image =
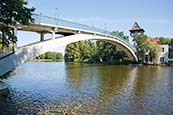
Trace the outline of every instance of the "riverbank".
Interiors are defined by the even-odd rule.
[[[65,60],[62,59],[58,59],[54,60],[50,59],[33,59],[32,62],[61,62]]]
[[[172,63],[160,64],[140,64],[134,63],[136,64],[131,63],[127,64],[128,63],[120,64],[115,64],[101,63],[87,63],[73,62],[66,62],[69,63],[83,64],[101,65],[122,65],[135,66],[173,66],[173,64]],[[62,62],[65,60],[63,59],[58,59],[54,60],[50,59],[33,59],[32,62]]]

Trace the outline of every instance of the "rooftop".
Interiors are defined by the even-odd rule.
[[[130,30],[129,28],[129,30],[130,32],[139,31],[145,32],[143,28],[142,29],[136,21]]]

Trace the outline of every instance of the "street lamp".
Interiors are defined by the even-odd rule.
[[[108,24],[104,23],[105,35],[106,33],[106,27],[107,25]]]
[[[55,8],[56,12],[55,14],[55,18],[59,19],[57,18],[59,18],[58,8]]]

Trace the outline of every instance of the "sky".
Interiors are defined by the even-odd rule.
[[[127,35],[129,36],[129,30],[133,25],[135,21],[145,30],[145,34],[152,37],[162,37],[160,36],[166,37],[173,38],[173,0],[28,0],[28,7],[35,7],[36,9],[34,13],[40,14],[52,17],[55,17],[87,25],[93,26],[110,31],[122,31]],[[20,37],[25,37],[25,35],[20,35]],[[30,35],[31,34],[27,34],[26,36]],[[25,41],[27,40],[22,40]]]

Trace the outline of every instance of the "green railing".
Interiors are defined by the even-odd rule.
[[[92,31],[94,34],[95,32],[105,35],[110,35],[124,42],[130,46],[131,47],[135,49],[136,49],[129,41],[125,39],[120,36],[116,35],[112,35],[111,32],[101,29],[91,26],[89,26],[73,22],[64,20],[51,17],[40,15],[42,14],[38,15],[40,14],[33,14],[32,17],[34,18],[34,22],[37,23],[42,23],[55,25],[59,26],[72,28],[81,30]]]

